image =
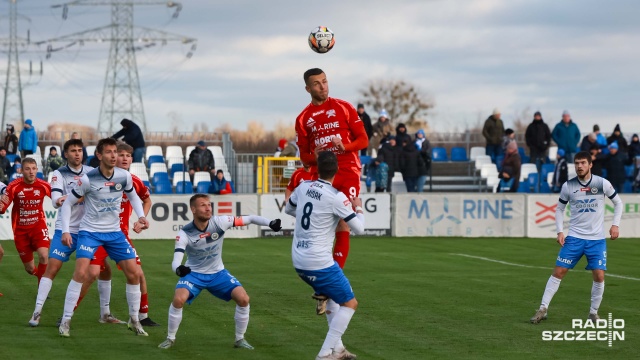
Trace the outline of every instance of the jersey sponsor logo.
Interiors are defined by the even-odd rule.
[[[587,192],[591,190],[591,189],[587,187],[585,188],[581,188],[580,191],[583,192]]]
[[[34,190],[34,196],[40,196],[40,190]]]
[[[306,126],[309,127],[313,127],[315,125],[315,121],[311,116],[307,121]]]
[[[320,110],[320,111],[313,113],[312,112],[312,116],[316,116],[321,114],[324,113],[324,110]]]
[[[205,238],[211,235],[209,232],[205,232],[207,233],[203,233],[199,235],[199,237],[200,239]]]
[[[57,255],[63,258],[66,258],[67,255],[63,252],[59,251],[58,249],[54,249],[53,252],[53,254]]]
[[[563,263],[568,265],[572,265],[573,261],[574,260],[562,258],[559,256],[558,255],[557,260],[558,262]]]
[[[95,248],[84,245],[80,245],[79,250],[84,251],[94,252],[95,250]]]
[[[343,202],[344,206],[349,206],[351,204],[349,200],[344,200]]]
[[[121,205],[120,203],[121,197],[117,197],[115,198],[108,198],[98,199],[100,200],[96,205],[97,208],[99,208],[98,212],[105,212],[116,211],[119,213],[121,209]]]
[[[339,133],[334,135],[329,135],[322,137],[317,138],[314,142],[316,147],[322,145],[323,145],[331,143],[333,138],[336,137],[340,139],[342,139]]]
[[[329,110],[328,110],[326,114],[327,116],[327,118],[334,117],[336,116],[336,111],[333,109]]]
[[[333,122],[327,123],[312,127],[312,132],[315,132],[325,130],[336,129],[340,127],[340,123],[337,121]]]
[[[108,187],[113,186],[116,184],[113,182],[106,182],[104,185]]]
[[[597,199],[587,199],[583,200],[576,200],[575,207],[577,210],[578,208],[578,213],[591,212],[596,212],[595,208],[599,207],[598,206]]]

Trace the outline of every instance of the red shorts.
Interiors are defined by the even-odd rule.
[[[91,265],[99,265],[101,272],[105,270],[105,265],[108,254],[104,248],[104,247],[100,246],[96,251],[93,258],[90,262]],[[132,242],[126,234],[125,235],[126,239],[131,245],[135,253],[136,249],[134,247]],[[141,265],[140,259],[136,254],[136,264]],[[121,270],[120,266],[118,266],[118,269]]]
[[[332,185],[338,190],[344,193],[349,200],[353,196],[358,198],[360,191],[360,186],[361,182],[360,177],[360,172],[355,169],[346,169],[342,170],[338,170]]]
[[[27,263],[33,261],[34,259],[33,253],[39,248],[50,248],[50,240],[46,223],[35,224],[26,230],[16,229],[14,233],[14,238],[15,246],[23,263]]]

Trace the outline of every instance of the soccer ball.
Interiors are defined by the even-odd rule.
[[[335,38],[333,32],[328,28],[324,26],[320,26],[311,31],[308,41],[310,47],[314,52],[319,53],[326,53],[330,51],[333,47],[335,43]]]

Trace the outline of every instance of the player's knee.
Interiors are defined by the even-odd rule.
[[[358,306],[358,303],[356,299],[354,298],[350,300],[343,304],[341,305],[350,308],[354,310],[356,310]]]
[[[33,274],[35,270],[35,266],[32,264],[25,264],[24,267],[26,272],[30,274],[31,275]]]
[[[185,304],[186,300],[182,298],[175,296],[177,297],[174,297],[172,304],[174,308],[179,309],[183,308],[184,304]]]
[[[238,298],[236,302],[238,306],[243,307],[245,307],[249,305],[250,301],[250,297],[246,294],[244,294],[244,295]]]

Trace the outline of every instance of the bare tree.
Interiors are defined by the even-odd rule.
[[[389,114],[389,118],[392,123],[404,123],[410,128],[426,127],[427,111],[435,106],[430,97],[422,93],[417,87],[410,83],[400,80],[385,80],[383,79],[370,81],[360,93],[362,98],[361,102],[379,112],[384,108]]]

